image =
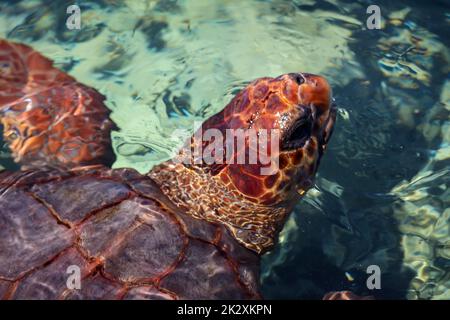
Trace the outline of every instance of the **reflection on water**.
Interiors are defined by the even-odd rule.
[[[120,130],[112,134],[117,159],[114,167],[133,167],[142,172],[148,171],[153,165],[170,157],[185,135],[194,130],[193,124],[217,112],[230,100],[234,93],[254,78],[301,70],[324,75],[330,79],[340,111],[335,134],[320,169],[317,185],[298,206],[282,233],[277,249],[264,257],[262,279],[265,296],[269,298],[320,298],[325,291],[345,289],[386,298],[450,299],[449,172],[450,146],[450,92],[448,38],[444,31],[450,24],[450,10],[441,0],[430,4],[378,1],[383,17],[382,30],[366,30],[365,1],[198,1],[110,1],[82,2],[82,30],[72,31],[65,28],[65,10],[71,1],[52,1],[45,5],[38,0],[1,2],[0,7],[0,36],[27,43],[53,59],[57,65],[81,81],[96,88],[108,97],[107,103]],[[365,286],[367,265],[379,265],[382,272],[382,290],[370,293]],[[4,147],[0,154],[2,166],[12,168]]]

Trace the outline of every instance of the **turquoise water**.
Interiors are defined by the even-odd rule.
[[[187,135],[194,130],[194,124],[219,111],[238,90],[254,78],[298,71],[317,73],[326,76],[332,85],[339,110],[335,133],[319,170],[316,188],[310,190],[287,223],[276,249],[264,257],[261,277],[265,298],[321,298],[326,291],[350,289],[359,294],[369,294],[381,298],[450,299],[450,174],[450,62],[449,46],[450,5],[444,1],[376,1],[382,11],[381,30],[367,30],[367,1],[215,1],[191,0],[181,1],[105,1],[83,1],[81,6],[81,30],[68,30],[65,26],[69,1],[9,1],[0,3],[0,36],[28,44],[54,60],[56,65],[107,96],[107,104],[119,129],[112,136],[117,160],[113,167],[132,167],[142,172],[150,170],[153,165],[169,158]],[[382,273],[380,290],[368,290],[366,285],[368,265],[378,265]],[[0,165],[10,169],[15,168],[4,145],[0,151]]]

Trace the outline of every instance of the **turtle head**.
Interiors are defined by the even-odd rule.
[[[186,208],[189,213],[196,217],[225,224],[237,240],[249,248],[260,253],[271,247],[288,214],[302,195],[311,187],[320,161],[331,135],[336,116],[336,111],[332,101],[330,86],[323,77],[304,73],[290,73],[274,78],[262,78],[256,80],[240,91],[222,111],[205,121],[179,154],[178,161],[172,160],[154,169],[150,174],[153,179],[162,186],[162,190],[177,204]]]
[[[332,102],[330,85],[323,77],[304,73],[291,73],[274,78],[261,78],[251,83],[238,94],[223,111],[204,122],[201,133],[203,137],[202,151],[203,163],[209,159],[209,172],[220,177],[224,183],[235,189],[248,200],[265,205],[289,205],[294,202],[311,187],[321,158],[331,135],[336,115],[335,108]],[[210,139],[217,132],[220,139]],[[223,152],[219,148],[224,145]]]

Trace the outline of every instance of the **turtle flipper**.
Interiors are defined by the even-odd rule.
[[[110,112],[104,103],[105,97],[95,90],[78,82],[74,78],[54,67],[52,61],[46,58],[26,45],[15,43],[0,39],[0,120],[3,126],[5,140],[9,142],[9,146],[14,160],[24,168],[28,168],[46,166],[68,168],[82,165],[103,164],[110,164],[114,158],[110,140],[110,132],[114,125],[109,118]]]

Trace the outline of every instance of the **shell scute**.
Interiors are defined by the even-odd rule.
[[[76,290],[67,290],[62,294],[62,298],[68,300],[105,300],[118,299],[122,295],[124,290],[122,286],[118,283],[107,279],[99,273],[94,274],[89,276],[83,280],[81,288]]]
[[[64,226],[57,223],[57,221],[51,214],[47,208],[24,191],[11,187],[2,193],[0,200],[0,206],[1,210],[0,219],[0,240],[0,278],[8,280],[15,280],[31,270],[45,263],[66,248],[72,245],[74,240],[74,234]]]
[[[113,245],[118,247],[108,249],[110,254],[105,263],[105,271],[121,281],[133,282],[142,279],[156,279],[171,271],[172,266],[176,264],[182,253],[184,242],[184,236],[176,224],[160,212],[147,212],[143,222],[134,229],[134,225],[130,230],[134,231],[118,243]]]
[[[161,282],[161,287],[177,293],[180,299],[216,299],[226,297],[229,299],[243,299],[246,297],[242,289],[234,276],[230,265],[226,258],[222,256],[218,250],[213,245],[195,240],[191,240],[186,252],[185,258],[175,270],[164,278]]]
[[[44,267],[28,275],[19,282],[14,294],[14,299],[26,299],[29,297],[33,297],[33,299],[46,300],[50,299],[52,300],[59,299],[61,295],[67,288],[67,281],[68,275],[67,271],[70,266],[77,266],[80,270],[80,275],[82,276],[88,272],[89,266],[88,262],[78,253],[76,249],[70,248],[64,252],[53,261]]]
[[[32,186],[31,191],[40,199],[41,199],[51,207],[64,222],[69,223],[77,223],[83,220],[92,212],[113,204],[122,201],[130,196],[130,190],[122,183],[104,179],[99,179],[95,177],[86,177],[80,176],[51,183]]]

